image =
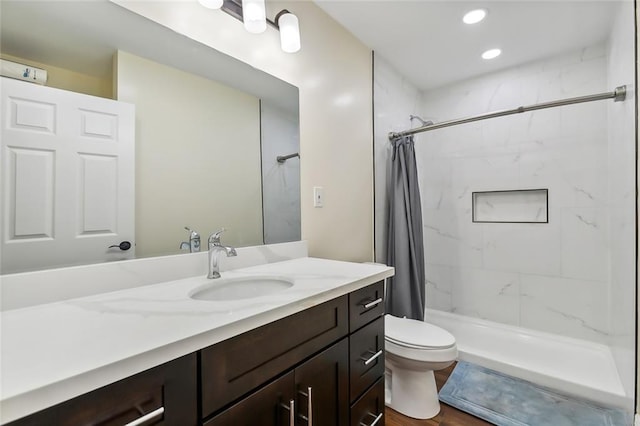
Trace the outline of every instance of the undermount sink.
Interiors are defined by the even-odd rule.
[[[224,278],[213,280],[198,288],[189,295],[192,299],[212,301],[236,300],[254,298],[264,296],[283,291],[293,286],[293,282],[285,278],[264,276],[263,277]]]

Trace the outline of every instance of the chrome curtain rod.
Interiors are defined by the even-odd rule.
[[[419,133],[472,122],[531,111],[573,104],[610,99],[614,99],[615,102],[624,101],[626,97],[626,86],[618,86],[614,91],[597,94],[541,103],[528,106],[522,106],[517,108],[486,113],[475,116],[459,119],[451,120],[433,124],[429,124],[412,129],[400,132],[391,132],[388,136],[390,140]]]

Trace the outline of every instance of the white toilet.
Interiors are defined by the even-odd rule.
[[[386,386],[385,404],[403,415],[418,419],[428,419],[438,415],[440,408],[434,374],[434,370],[438,370],[448,367],[456,360],[458,353],[454,336],[445,330],[431,324],[416,320],[404,318],[399,318],[388,314],[385,316]]]

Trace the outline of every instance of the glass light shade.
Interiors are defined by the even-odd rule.
[[[264,0],[242,0],[243,20],[245,29],[249,32],[256,34],[264,32],[267,28],[265,5]]]
[[[278,25],[280,33],[281,49],[287,53],[294,53],[300,50],[301,46],[300,40],[299,21],[295,15],[291,13],[283,13],[278,19]]]
[[[493,59],[497,57],[501,54],[501,50],[499,49],[491,49],[486,51],[482,54],[482,58],[486,60]]]
[[[487,13],[488,12],[484,9],[477,9],[469,12],[465,14],[463,18],[463,22],[466,24],[473,24],[477,23],[481,21],[486,17]]]
[[[198,0],[201,5],[207,8],[212,9],[219,9],[222,7],[224,0]]]

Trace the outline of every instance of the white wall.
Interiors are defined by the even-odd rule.
[[[635,263],[636,259],[635,242],[635,149],[635,93],[634,80],[635,76],[634,45],[634,2],[628,1],[620,4],[608,46],[608,84],[610,88],[627,84],[629,93],[625,102],[608,102],[608,128],[609,194],[610,262],[610,344],[626,393],[632,396],[634,392],[635,334]]]
[[[296,241],[301,239],[300,218],[300,158],[294,157],[282,163],[277,162],[277,157],[298,153],[300,148],[298,117],[288,112],[262,101],[261,106],[262,181],[263,185],[263,205],[264,243],[269,244]]]
[[[6,54],[0,52],[0,57],[7,60],[20,63],[47,70],[47,86],[79,93],[113,99],[113,88],[111,76],[103,78],[93,76],[72,70],[59,67],[37,61]]]
[[[373,228],[372,101],[371,56],[368,48],[311,2],[268,2],[269,16],[273,17],[275,12],[285,8],[296,14],[300,21],[302,48],[297,54],[286,54],[280,50],[278,32],[270,27],[261,35],[248,34],[240,22],[220,11],[207,11],[196,2],[142,2],[119,0],[115,2],[151,19],[292,84],[300,89],[301,194],[302,238],[309,241],[309,251],[312,256],[353,261],[369,261],[373,259]],[[325,207],[313,209],[312,186],[323,186],[325,191]]]
[[[188,239],[187,225],[201,234],[203,250],[206,250],[206,239],[209,234],[223,227],[227,229],[223,242],[233,246],[248,246],[263,243],[262,233],[260,155],[260,121],[259,100],[253,96],[207,79],[119,51],[117,59],[117,99],[136,104],[136,253],[139,258],[178,252],[180,242]]]

